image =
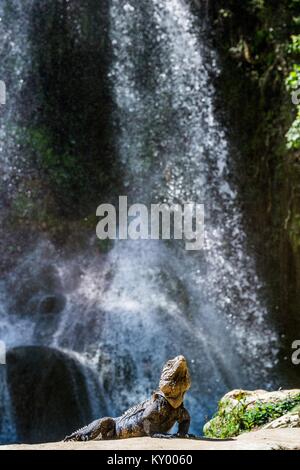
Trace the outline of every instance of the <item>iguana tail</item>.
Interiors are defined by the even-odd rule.
[[[101,440],[102,439],[113,439],[115,436],[115,420],[112,418],[103,418],[94,421],[88,425],[78,430],[70,435],[65,437],[64,440],[65,442],[70,441],[87,441],[97,439]]]

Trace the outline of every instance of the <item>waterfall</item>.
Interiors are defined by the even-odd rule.
[[[6,371],[3,365],[0,368],[0,395],[1,399],[0,404],[0,443],[12,442],[16,441],[17,436],[15,427],[14,422],[14,418],[11,407],[11,402],[8,388],[7,383]]]
[[[3,221],[8,201],[13,195],[20,180],[21,172],[25,161],[18,144],[18,129],[16,123],[18,119],[23,86],[30,69],[27,38],[28,26],[28,17],[22,1],[15,1],[11,2],[1,1],[0,6],[0,66],[1,79],[5,81],[7,97],[5,106],[0,106],[0,165],[1,169],[0,194],[0,216]],[[7,382],[6,366],[0,364],[0,442],[16,441],[16,431]],[[21,324],[17,335],[13,332],[7,313],[5,286],[4,278],[1,274],[0,285],[0,340],[5,342],[6,347],[15,343],[16,336],[22,337],[22,329]],[[4,259],[7,252],[9,240],[5,232],[5,227],[1,224],[0,234],[1,238],[0,244],[1,256],[1,271],[4,270]],[[26,6],[30,8],[31,2],[29,1]]]
[[[262,379],[267,385],[271,379],[271,369],[276,361],[277,337],[269,322],[267,309],[261,294],[262,285],[256,274],[254,261],[248,252],[237,200],[237,192],[230,180],[230,154],[225,130],[220,126],[214,112],[214,92],[211,75],[218,72],[217,56],[207,45],[205,30],[197,31],[194,18],[186,2],[181,0],[125,1],[112,0],[111,5],[111,42],[113,47],[114,61],[110,75],[115,97],[116,113],[118,120],[118,145],[120,160],[125,169],[128,194],[132,201],[148,203],[163,202],[182,204],[189,201],[204,203],[206,212],[206,237],[204,249],[198,253],[188,253],[175,242],[167,244],[160,242],[117,242],[111,254],[111,263],[114,267],[114,279],[104,299],[104,310],[108,312],[105,324],[105,338],[118,351],[126,351],[136,365],[141,383],[145,386],[146,372],[137,364],[154,364],[156,368],[169,356],[179,353],[185,354],[192,362],[194,385],[191,391],[191,405],[194,416],[209,408],[209,404],[228,388],[258,384]]]
[[[23,96],[24,90],[24,85],[30,74],[31,64],[30,59],[28,38],[29,13],[34,0],[29,0],[25,7],[23,2],[19,0],[14,0],[10,2],[3,0],[0,5],[0,33],[1,41],[0,46],[1,68],[2,80],[5,80],[7,92],[7,98],[5,106],[1,107],[0,138],[1,189],[1,193],[4,187],[7,196],[11,195],[20,181],[20,174],[26,164],[26,159],[20,150],[18,121],[22,103],[26,102],[26,97]]]
[[[107,255],[99,255],[93,248],[94,233],[84,249],[70,254],[70,246],[65,252],[43,234],[14,264],[1,282],[0,339],[6,342],[8,348],[32,345],[57,349],[76,359],[84,370],[94,417],[104,411],[111,415],[116,415],[139,400],[145,399],[157,386],[161,368],[165,360],[182,353],[189,361],[193,383],[187,397],[187,404],[192,416],[192,431],[199,434],[207,416],[211,415],[222,393],[237,387],[271,387],[274,383],[272,369],[277,362],[278,336],[271,322],[263,293],[264,285],[256,273],[255,260],[248,248],[236,189],[231,178],[233,170],[226,130],[219,123],[214,108],[215,92],[212,79],[219,72],[218,57],[208,43],[206,30],[194,17],[187,0],[110,0],[109,22],[112,63],[108,77],[114,97],[115,135],[119,161],[129,202],[147,204],[164,202],[182,204],[190,201],[205,204],[205,245],[200,252],[188,252],[180,241],[116,241]],[[30,54],[26,48],[26,5],[21,18],[11,18],[12,27],[4,35],[21,64],[13,64],[14,75],[21,78],[9,92],[11,110],[6,111],[7,121],[1,120],[1,163],[7,193],[15,177],[10,168],[13,157],[21,164],[14,171],[23,168],[19,147],[8,123],[20,105],[20,88],[30,62]],[[6,425],[6,436],[12,439],[13,417],[0,420],[0,436]],[[7,404],[7,388],[1,386],[0,395]],[[21,3],[14,0],[15,12],[20,11]],[[103,201],[95,200],[95,209]],[[1,5],[0,18],[4,14]]]

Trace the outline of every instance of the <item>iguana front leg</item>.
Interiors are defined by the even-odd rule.
[[[82,428],[68,436],[65,437],[64,441],[87,441],[97,439],[95,438],[102,439],[113,439],[115,436],[115,422],[113,418],[103,418],[94,421],[88,425]]]
[[[163,438],[167,439],[178,438],[195,438],[196,436],[192,434],[188,434],[189,429],[190,425],[190,416],[188,412],[184,407],[182,404],[181,406],[178,410],[178,414],[177,421],[179,426],[178,427],[178,431],[176,434],[164,433],[156,433],[152,435],[152,437],[157,438]]]
[[[178,434],[181,438],[182,437],[188,436],[188,433],[190,425],[190,417],[189,413],[182,403],[178,411],[178,416],[177,421],[179,426],[178,427]]]
[[[161,423],[167,411],[161,407],[158,401],[154,401],[151,405],[148,406],[143,415],[143,430],[146,436],[153,437],[160,431],[161,427]]]

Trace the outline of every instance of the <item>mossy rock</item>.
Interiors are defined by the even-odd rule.
[[[261,390],[252,391],[236,390],[228,393],[220,400],[217,413],[204,427],[204,435],[208,437],[219,438],[226,438],[236,436],[242,433],[263,427],[292,411],[297,413],[300,406],[300,389],[286,390],[272,392]]]

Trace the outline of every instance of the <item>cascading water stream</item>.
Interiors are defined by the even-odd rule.
[[[224,131],[218,123],[213,110],[214,91],[210,74],[217,71],[215,54],[205,45],[205,32],[201,31],[197,35],[193,17],[186,2],[179,0],[127,1],[123,2],[111,1],[111,38],[114,54],[114,63],[111,74],[119,126],[119,156],[126,170],[128,194],[132,202],[153,203],[159,202],[180,203],[191,201],[206,204],[206,235],[205,248],[199,253],[188,253],[176,242],[165,245],[161,242],[118,242],[111,254],[111,261],[114,268],[114,278],[104,301],[104,310],[111,313],[106,318],[105,337],[119,350],[126,348],[134,363],[150,361],[158,366],[168,356],[181,352],[194,361],[192,367],[195,384],[191,396],[206,410],[215,393],[215,399],[228,387],[254,384],[263,377],[267,384],[276,355],[276,336],[269,325],[266,308],[259,296],[261,285],[256,275],[253,261],[247,253],[245,235],[242,228],[236,193],[229,181],[229,152]]]
[[[11,407],[11,402],[8,388],[7,383],[6,371],[4,367],[1,367],[0,372],[0,395],[1,399],[0,408],[0,414],[1,418],[0,423],[0,443],[13,442],[16,440],[17,436],[16,429],[14,423],[14,418],[13,413]]]
[[[182,0],[110,0],[110,36],[113,58],[109,78],[114,96],[118,153],[124,176],[124,184],[130,203],[205,203],[205,248],[198,252],[187,252],[179,241],[117,241],[106,257],[97,256],[87,249],[68,258],[44,237],[9,273],[1,285],[0,339],[5,340],[9,349],[22,345],[39,345],[61,350],[77,360],[85,371],[95,418],[104,408],[108,414],[116,415],[130,405],[148,396],[157,384],[161,367],[166,359],[177,354],[185,354],[190,363],[194,383],[186,399],[192,415],[192,431],[199,433],[206,416],[210,415],[221,395],[229,389],[237,387],[267,387],[273,384],[272,369],[277,359],[277,336],[270,323],[267,309],[261,294],[262,285],[255,272],[255,264],[248,252],[235,190],[230,181],[231,166],[226,135],[215,116],[212,76],[218,72],[217,57],[207,44],[204,28],[200,30],[187,2]],[[44,315],[50,304],[55,315]],[[24,32],[16,37],[24,43]],[[2,131],[2,136],[7,139],[8,131]],[[95,209],[103,201],[96,200]]]

